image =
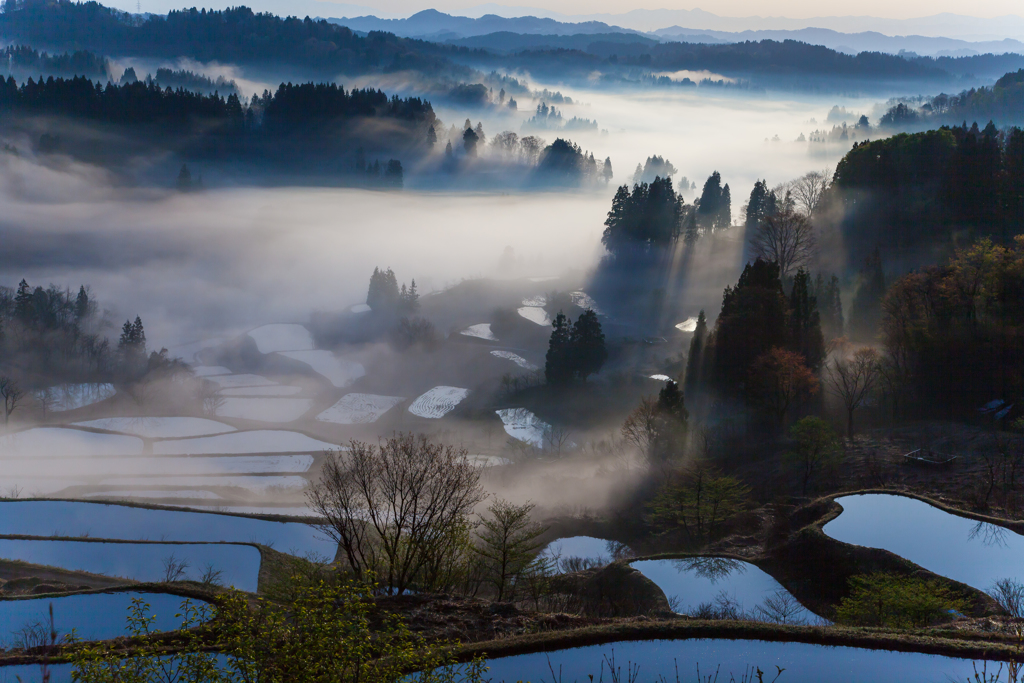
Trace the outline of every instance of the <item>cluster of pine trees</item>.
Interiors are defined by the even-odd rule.
[[[415,279],[411,280],[411,285],[407,287],[404,283],[399,287],[396,275],[390,267],[385,270],[375,267],[370,279],[366,303],[375,312],[407,314],[415,313],[419,307],[419,296]]]
[[[75,293],[69,289],[33,287],[23,279],[16,289],[0,288],[0,375],[17,377],[23,387],[44,386],[53,381],[84,382],[110,373],[116,362],[106,339],[98,333],[97,308],[84,285]]]
[[[822,316],[816,291],[822,291],[829,299],[824,308],[831,334],[842,331],[842,311],[838,293],[838,277],[827,281],[820,275],[816,286],[809,273],[801,269],[797,272],[787,297],[780,276],[778,264],[759,259],[747,264],[735,287],[727,287],[724,293],[722,307],[713,330],[708,329],[705,314],[701,311],[690,347],[684,384],[688,394],[710,390],[726,395],[740,396],[756,403],[767,372],[777,372],[779,363],[789,364],[788,370],[806,377],[822,368],[826,354]]]
[[[671,175],[676,169],[670,162],[658,156],[649,157],[644,167],[638,165],[633,179],[663,172],[664,176],[656,175],[651,182],[635,182],[632,188],[627,185],[620,186],[612,200],[612,205],[606,219],[602,242],[611,253],[620,254],[628,251],[670,247],[682,236],[691,245],[702,235],[731,226],[731,192],[728,184],[722,185],[720,174],[716,171],[711,174],[705,183],[700,197],[691,205],[686,204],[682,192],[675,192]]]
[[[266,93],[245,104],[233,93],[226,97],[180,89],[162,88],[154,81],[101,86],[85,77],[64,78],[29,79],[19,86],[12,76],[0,82],[0,113],[56,115],[127,125],[157,123],[199,130],[218,123],[220,133],[241,133],[261,130],[271,134],[290,133],[356,118],[384,118],[432,125],[435,117],[430,103],[418,98],[389,97],[380,90],[356,89],[348,91],[335,84],[282,84],[274,94]]]
[[[590,309],[586,309],[573,324],[561,310],[556,316],[552,324],[553,328],[545,361],[545,380],[550,385],[565,385],[575,381],[585,382],[588,376],[598,373],[607,359],[608,354],[605,344],[604,334],[596,313]]]

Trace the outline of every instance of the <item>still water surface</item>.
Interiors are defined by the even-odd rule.
[[[59,636],[69,634],[74,628],[76,637],[82,640],[104,640],[126,635],[126,621],[133,599],[140,598],[150,607],[148,615],[156,619],[151,626],[152,631],[165,631],[179,628],[182,620],[174,615],[181,613],[181,606],[185,599],[174,594],[127,592],[67,596],[55,598],[39,598],[0,601],[0,645],[9,647],[18,643],[17,631],[40,622],[49,628],[49,606],[53,606],[54,624]],[[192,600],[193,605],[203,605],[202,601]]]
[[[1024,579],[1024,537],[1003,527],[976,521],[951,514],[913,498],[883,494],[866,494],[836,498],[844,512],[822,528],[827,535],[837,540],[857,545],[888,550],[935,573],[961,582],[983,591],[991,589],[997,580],[1005,578]]]
[[[311,553],[333,560],[336,546],[307,524],[296,522],[279,522],[228,515],[170,510],[160,510],[101,503],[60,501],[0,501],[0,535],[88,537],[105,539],[161,541],[262,543],[279,551],[302,556]]]
[[[253,546],[230,544],[107,543],[93,541],[0,539],[0,558],[149,582],[165,581],[168,559],[173,558],[176,563],[187,562],[184,578],[199,580],[205,569],[210,566],[222,573],[220,580],[225,585],[252,592],[256,591],[261,558],[260,551]]]
[[[710,676],[720,681],[740,680],[745,671],[757,666],[766,673],[764,681],[772,681],[779,667],[786,669],[778,679],[779,683],[862,683],[934,683],[938,681],[964,680],[974,673],[971,661],[931,655],[790,643],[709,639],[701,640],[630,641],[489,660],[487,677],[496,682],[531,681],[535,683],[555,680],[564,683],[589,683],[591,674],[594,681],[611,680],[608,663],[614,655],[615,669],[621,669],[618,680],[634,680],[626,677],[630,664],[637,668],[635,683],[697,680],[698,665],[702,678]]]
[[[635,562],[631,565],[656,583],[671,601],[676,599],[675,609],[681,613],[690,613],[703,604],[710,603],[720,609],[727,600],[739,612],[755,618],[777,622],[799,624],[820,622],[819,617],[805,608],[772,577],[752,564],[727,558],[700,557],[677,560],[647,560]]]

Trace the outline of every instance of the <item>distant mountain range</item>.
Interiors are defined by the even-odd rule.
[[[646,33],[633,29],[600,21],[566,22],[547,17],[525,16],[507,18],[492,14],[479,17],[454,16],[431,9],[422,11],[403,19],[380,18],[372,15],[330,20],[358,31],[385,31],[401,36],[504,51],[550,47],[572,47],[563,40],[545,40],[537,36],[601,36],[602,40],[617,42],[653,40],[718,44],[766,40],[796,40],[852,54],[866,51],[896,54],[903,51],[924,55],[955,56],[990,53],[1024,53],[1024,41],[1010,38],[982,41],[920,35],[889,36],[875,31],[846,33],[826,28],[772,29],[732,31],[691,28],[675,25]],[[691,13],[707,14],[694,9]],[[486,36],[495,36],[489,42]]]

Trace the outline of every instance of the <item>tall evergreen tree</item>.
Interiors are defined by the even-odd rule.
[[[867,340],[873,339],[878,333],[882,310],[881,303],[886,291],[885,279],[882,264],[880,249],[876,248],[867,259],[859,287],[852,303],[849,325],[850,335],[858,339]]]
[[[815,282],[815,296],[818,302],[818,309],[820,314],[822,332],[826,340],[836,339],[844,336],[844,317],[840,291],[839,278],[834,274],[826,281],[823,274],[819,272]]]
[[[426,141],[429,148],[433,149],[437,142],[437,135],[433,125],[429,125],[427,129]]]
[[[807,367],[813,370],[819,369],[825,357],[824,344],[816,298],[811,294],[810,275],[801,268],[794,277],[790,300],[790,337],[792,349],[803,355]]]
[[[656,461],[664,462],[674,459],[680,452],[685,441],[689,415],[685,405],[684,395],[677,383],[669,380],[660,391],[655,405],[650,447],[652,458]]]
[[[25,324],[31,323],[33,318],[32,291],[26,280],[22,279],[19,284],[14,299],[14,317]]]
[[[606,183],[612,180],[614,175],[611,161],[609,156],[604,161],[602,168],[602,177]]]
[[[476,154],[477,146],[480,139],[479,135],[471,128],[466,128],[463,134],[463,144],[465,152],[469,156],[475,156]]]
[[[698,389],[700,385],[700,372],[707,333],[707,326],[705,313],[703,309],[699,312],[696,328],[690,344],[684,380],[686,393],[692,396]]]
[[[731,191],[727,182],[723,188],[719,202],[719,206],[715,221],[715,229],[725,229],[731,226],[732,221],[731,212]]]
[[[697,203],[698,207],[698,213],[697,218],[700,229],[705,232],[712,230],[717,227],[720,220],[722,197],[721,175],[718,171],[714,171],[705,182],[700,198]]]
[[[774,347],[788,348],[789,344],[789,305],[783,292],[777,264],[759,259],[745,266],[736,286],[725,288],[721,312],[716,320],[713,380],[723,389],[730,392],[739,390],[744,382],[755,359]],[[711,352],[708,344],[704,354]]]
[[[570,339],[571,359],[572,370],[575,377],[585,382],[589,375],[598,373],[607,359],[608,354],[605,344],[605,337],[600,323],[595,312],[588,308],[579,317],[573,326]]]
[[[400,294],[397,279],[392,269],[388,268],[385,272],[376,267],[370,279],[366,303],[372,309],[379,312],[384,311],[394,311],[400,300]]]
[[[551,385],[560,385],[568,383],[572,378],[571,325],[567,317],[560,311],[552,322],[552,333],[549,340],[549,346],[545,361],[545,378],[547,383]]]
[[[81,323],[88,317],[90,309],[90,301],[84,285],[81,285],[75,303],[74,315],[76,322]]]

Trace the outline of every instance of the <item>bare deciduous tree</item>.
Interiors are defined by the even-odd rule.
[[[832,173],[831,169],[827,167],[821,171],[810,172],[793,182],[791,186],[792,196],[801,212],[808,216],[813,216],[825,192],[831,184]]]
[[[847,412],[847,433],[849,441],[853,440],[853,421],[854,411],[861,406],[870,394],[878,380],[880,369],[879,355],[874,349],[865,348],[857,351],[850,357],[840,357],[827,366],[825,379],[830,390],[841,399]]]
[[[621,429],[622,436],[629,442],[634,445],[645,459],[649,458],[653,441],[657,433],[657,400],[653,397],[643,397],[639,405],[627,417]]]
[[[376,446],[352,440],[348,452],[329,452],[319,478],[307,493],[311,508],[325,521],[313,525],[338,543],[351,570],[361,577],[372,573],[389,593],[401,593],[415,585],[427,590],[448,588],[435,583],[450,574],[440,565],[457,561],[468,542],[469,516],[476,504],[483,500],[479,470],[466,459],[467,451],[429,442],[425,437],[398,435],[382,441]]]
[[[765,260],[777,263],[780,269],[780,276],[784,279],[799,268],[809,265],[815,252],[816,244],[813,227],[806,215],[787,209],[766,217],[759,223],[751,242],[754,255]]]
[[[3,375],[0,379],[0,396],[4,401],[4,410],[5,424],[9,423],[10,416],[17,407],[23,396],[23,392],[15,381],[11,378]]]

